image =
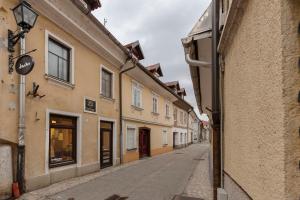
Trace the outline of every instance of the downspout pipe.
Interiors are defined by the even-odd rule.
[[[192,59],[189,53],[186,53],[185,55],[185,59],[186,61],[190,66],[201,67],[209,68],[211,65],[211,63],[204,61],[196,60]]]
[[[199,67],[204,67],[209,68],[211,65],[211,63],[204,61],[202,61],[198,59],[193,59],[190,54],[193,43],[193,37],[188,37],[181,40],[184,48],[185,54],[185,60],[190,66]],[[196,57],[198,57],[198,56],[196,52]],[[197,52],[197,49],[195,49],[196,51]],[[197,44],[198,43],[194,44],[197,45]]]
[[[214,189],[214,199],[217,199],[217,190],[221,185],[221,179],[223,179],[223,171],[221,171],[221,147],[220,124],[220,103],[219,76],[219,62],[218,45],[220,36],[219,29],[219,14],[220,16],[219,7],[220,0],[213,0],[212,3],[213,7],[212,32],[212,117],[213,139],[213,159]]]
[[[25,181],[25,127],[26,129],[25,120],[25,84],[26,82],[25,75],[20,75],[19,82],[19,112],[18,133],[18,146],[17,167],[17,179],[19,186],[20,191],[21,193],[25,193],[26,192]],[[21,36],[20,43],[20,55],[23,55],[25,52],[25,38]]]
[[[223,174],[224,168],[224,70],[225,64],[222,55],[220,55],[220,82],[219,80],[220,84],[220,108],[221,112],[220,116],[221,118],[220,131],[220,146],[221,154],[220,152],[221,158],[221,188],[225,189],[224,188],[224,178],[222,172]]]
[[[119,112],[120,114],[119,119],[120,143],[120,147],[119,145],[120,153],[120,165],[123,164],[123,122],[122,124],[123,114],[122,110],[123,108],[123,99],[122,101],[123,94],[122,85],[123,87],[122,75],[126,72],[135,68],[136,66],[136,62],[137,62],[133,57],[131,53],[127,58],[124,64],[121,66],[121,70],[119,74]],[[123,70],[123,69],[128,62],[128,61],[130,61],[131,59],[134,65],[131,67]]]
[[[187,132],[186,141],[188,142],[189,126],[189,115],[191,111],[192,113],[193,109],[189,109],[187,113],[188,113],[187,118],[188,116],[187,121]]]

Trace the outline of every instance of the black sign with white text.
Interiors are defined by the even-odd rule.
[[[19,58],[18,59],[16,63],[15,68],[16,72],[21,75],[26,75],[30,73],[33,69],[34,65],[34,62],[32,57],[28,55],[24,55]]]
[[[94,100],[89,99],[85,98],[84,106],[84,110],[85,112],[96,113],[97,111],[96,105],[96,101]]]

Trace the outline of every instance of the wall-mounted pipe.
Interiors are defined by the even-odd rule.
[[[119,119],[120,117],[119,121],[120,139],[119,145],[120,143],[119,149],[120,147],[120,164],[124,163],[123,162],[123,127],[122,120],[123,116],[122,107],[123,109],[122,102],[122,94],[123,96],[122,89],[122,77],[123,73],[127,72],[127,71],[131,70],[136,67],[136,60],[134,60],[132,55],[129,55],[124,64],[121,66],[121,70],[119,74],[119,114],[120,112]],[[133,60],[133,66],[127,69],[124,69],[123,71],[124,66],[126,65],[128,61]]]
[[[211,63],[204,61],[196,60],[192,59],[189,53],[186,53],[185,55],[185,59],[187,63],[191,66],[205,67],[208,68],[211,66]]]

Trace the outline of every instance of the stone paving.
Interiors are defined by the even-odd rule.
[[[207,149],[206,151],[200,159],[200,161],[195,170],[184,192],[185,195],[190,197],[201,198],[207,200],[212,200],[213,198],[212,180],[210,179],[209,172],[209,147],[207,143]]]
[[[42,189],[31,192],[22,196],[19,200],[67,200],[71,198],[75,200],[103,200],[115,194],[126,197],[131,200],[171,200],[176,195],[184,195],[194,197],[200,197],[206,200],[212,199],[208,170],[208,152],[209,146],[206,144],[195,144],[183,149],[177,150],[169,153],[138,161],[128,164],[103,170],[100,172],[85,176],[76,178],[58,183]]]

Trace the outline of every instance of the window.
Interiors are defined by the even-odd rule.
[[[109,98],[113,98],[112,92],[113,90],[113,74],[107,70],[102,68],[101,73],[101,94],[105,97]]]
[[[177,121],[177,108],[174,108],[174,115],[173,113],[174,117],[174,121]]]
[[[135,83],[133,83],[132,88],[132,102],[133,106],[140,108],[142,107],[141,96],[141,86],[139,84]]]
[[[184,124],[188,123],[187,122],[187,113],[184,113]]]
[[[169,117],[170,115],[170,108],[169,104],[166,104],[166,116]]]
[[[180,111],[180,123],[183,124],[183,113],[184,112]]]
[[[131,127],[127,127],[127,150],[131,150],[136,149],[136,129]]]
[[[157,96],[153,96],[152,99],[152,112],[154,113],[158,113],[158,100]]]
[[[49,75],[58,79],[66,82],[70,82],[70,48],[69,48],[62,44],[51,38],[49,38],[48,43],[48,75]]]
[[[49,168],[60,166],[76,163],[76,132],[77,124],[76,126],[77,117],[70,117],[58,115],[50,115],[50,120],[49,125],[50,123],[49,134],[50,138],[49,143]]]
[[[162,136],[163,145],[168,145],[168,137],[167,132],[168,131],[164,130],[163,129]]]

